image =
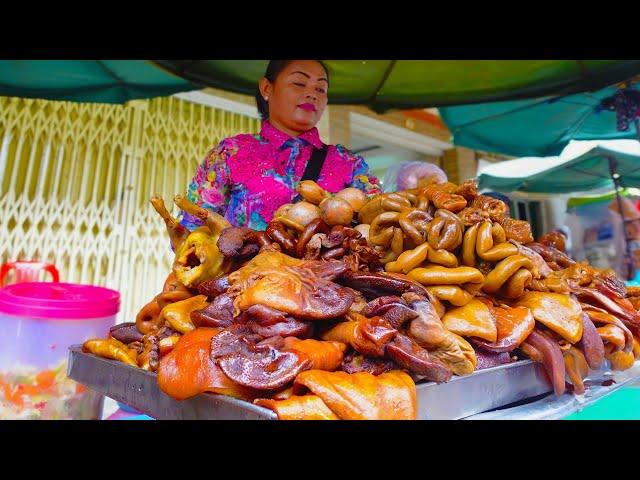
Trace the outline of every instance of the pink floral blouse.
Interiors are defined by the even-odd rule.
[[[248,227],[259,230],[264,230],[278,208],[299,198],[296,189],[314,148],[322,148],[322,144],[316,127],[296,138],[290,136],[272,126],[268,121],[264,121],[259,134],[242,134],[222,140],[219,145],[211,150],[197,170],[188,188],[187,196],[190,201],[225,216],[232,225]],[[328,191],[334,193],[346,187],[353,186],[369,194],[380,193],[379,179],[369,174],[368,166],[362,157],[354,154],[341,145],[330,145],[317,183]],[[183,211],[181,223],[191,230],[200,225],[197,219]]]

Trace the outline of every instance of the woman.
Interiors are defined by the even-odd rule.
[[[233,225],[263,230],[281,205],[292,202],[297,195],[296,189],[314,150],[323,148],[316,126],[327,104],[329,81],[328,71],[322,62],[314,60],[272,60],[268,65],[265,75],[260,81],[256,98],[258,109],[263,119],[260,134],[242,134],[222,140],[219,145],[209,152],[190,183],[187,196],[190,201],[223,215]],[[370,175],[364,159],[340,145],[329,145],[317,183],[329,192],[335,192],[352,185],[370,195],[380,192],[378,179]],[[196,218],[184,212],[181,223],[191,230],[200,225]]]

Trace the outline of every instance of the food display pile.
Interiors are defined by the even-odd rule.
[[[198,217],[204,225],[189,233],[167,210],[161,198],[153,198],[151,203],[164,220],[176,257],[161,292],[142,308],[134,321],[113,326],[108,338],[88,340],[82,350],[156,373],[159,390],[179,401],[207,392],[236,397],[273,410],[280,419],[415,419],[417,415],[416,382],[448,382],[452,377],[529,358],[542,364],[556,395],[584,392],[586,375],[608,362],[612,369],[627,370],[640,355],[640,290],[626,286],[612,271],[600,271],[585,263],[576,263],[565,254],[563,236],[553,233],[534,241],[529,223],[511,218],[505,202],[478,193],[476,183],[425,183],[419,188],[367,197],[357,189],[347,188],[333,195],[309,180],[299,184],[300,201],[282,206],[264,231],[232,226],[222,217],[176,196],[177,207]]]

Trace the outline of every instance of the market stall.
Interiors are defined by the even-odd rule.
[[[163,287],[134,318],[69,349],[68,376],[84,385],[158,418],[402,419],[467,418],[495,409],[520,408],[522,402],[553,404],[555,413],[576,407],[573,400],[582,396],[596,400],[635,378],[640,322],[635,291],[625,289],[619,278],[568,258],[559,239],[549,234],[535,242],[528,223],[511,218],[507,206],[500,200],[481,195],[472,180],[459,185],[431,180],[414,189],[367,196],[352,187],[332,195],[313,182],[301,182],[297,189],[303,200],[282,206],[263,231],[231,226],[225,219],[184,199],[177,191],[176,207],[198,218],[205,225],[191,232],[181,226],[158,197],[150,201],[165,223],[175,257]],[[360,103],[378,109],[535,97],[552,91],[575,92],[627,78],[638,66],[633,62],[507,62],[511,68],[503,77],[495,75],[496,62],[477,62],[463,66],[450,62],[438,63],[459,82],[442,82],[442,75],[423,76],[439,62],[370,61],[330,62],[336,74],[336,103]],[[263,61],[238,63],[156,62],[191,81],[237,91],[254,85]],[[163,76],[153,88],[188,89],[195,84],[173,83]],[[54,84],[46,92],[27,88],[24,95],[68,95]],[[479,70],[470,94],[467,70],[474,66]],[[530,79],[535,71],[553,72],[542,83]],[[125,101],[139,80],[123,95],[107,96],[112,101]],[[510,78],[515,82],[486,87],[485,82]],[[21,295],[16,290],[5,290],[5,297]],[[354,82],[353,71],[368,73]],[[592,73],[585,82],[584,68]]]
[[[165,220],[177,256],[164,288],[139,314],[135,322],[115,326],[107,338],[92,339],[71,350],[69,376],[157,418],[263,418],[296,419],[459,419],[498,408],[515,415],[508,406],[537,399],[541,404],[515,407],[547,419],[579,408],[586,402],[566,400],[578,396],[592,402],[637,378],[640,316],[622,282],[616,276],[573,261],[563,253],[562,241],[551,234],[534,243],[528,223],[510,218],[504,202],[479,194],[473,180],[460,185],[436,182],[411,191],[380,194],[368,200],[351,188],[332,196],[310,180],[298,187],[304,200],[281,208],[264,232],[226,225],[223,219],[176,196],[176,204],[204,220],[206,226],[191,233],[182,230],[157,198],[151,202]]]

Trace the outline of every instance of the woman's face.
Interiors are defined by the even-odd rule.
[[[311,60],[294,60],[289,63],[278,75],[273,83],[264,77],[260,82],[260,92],[267,101],[269,108],[269,121],[278,128],[294,136],[299,135],[313,128],[320,119],[327,104],[328,81],[326,72],[319,62]]]

